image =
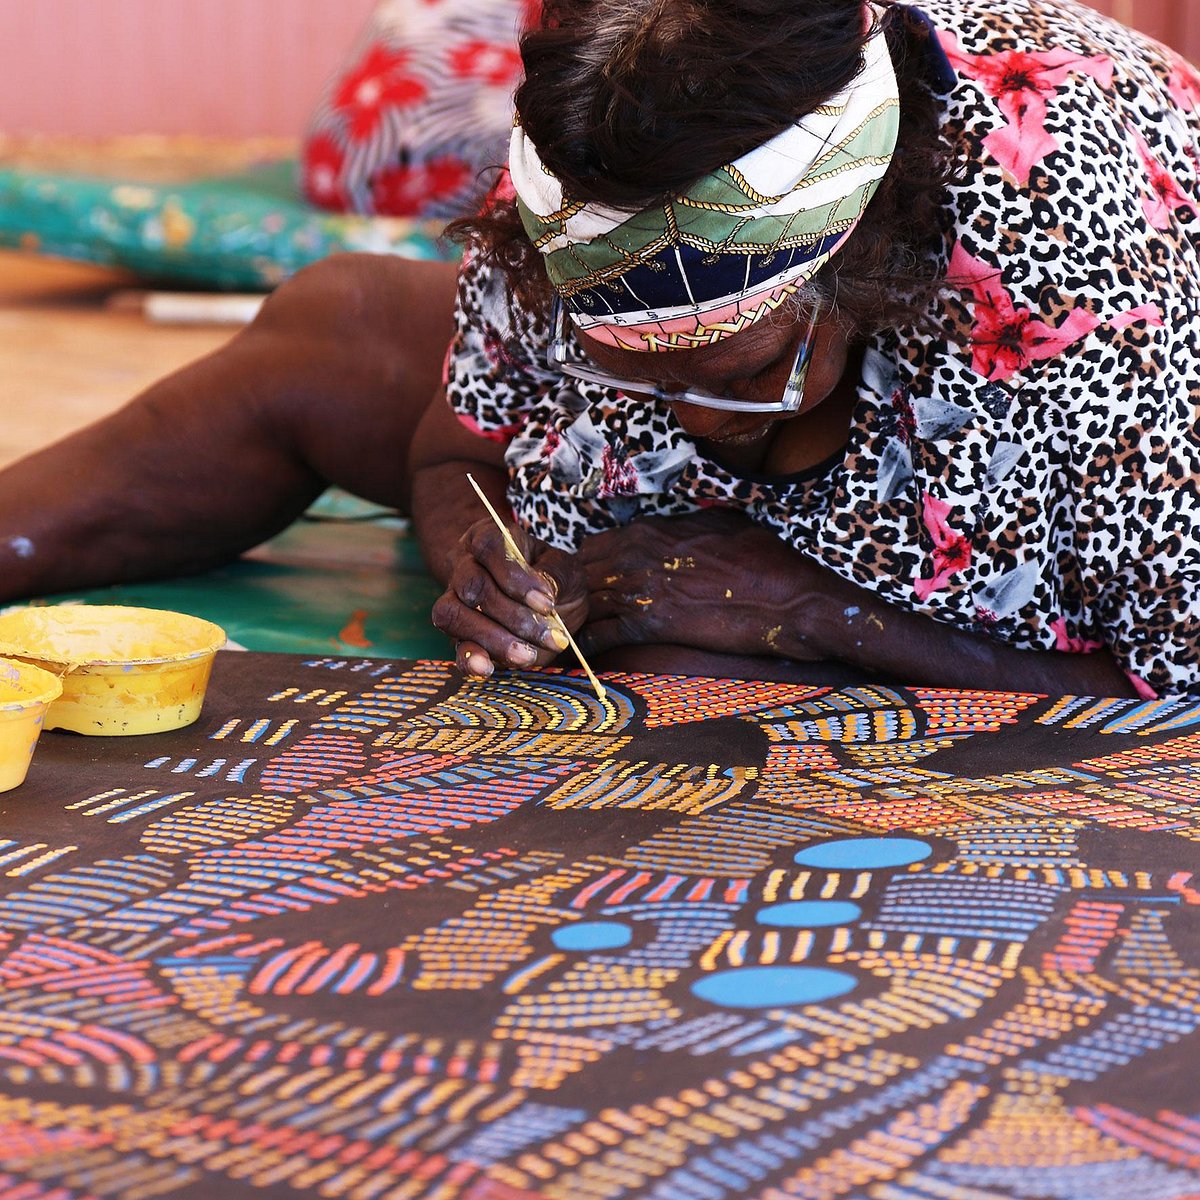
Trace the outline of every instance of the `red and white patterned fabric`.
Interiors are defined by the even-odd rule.
[[[471,212],[487,187],[479,172],[504,163],[512,124],[512,96],[522,70],[516,42],[521,29],[539,16],[539,0],[386,0],[378,5],[344,66],[325,91],[306,135],[302,164],[302,187],[309,201],[323,208],[377,215],[446,219]]]

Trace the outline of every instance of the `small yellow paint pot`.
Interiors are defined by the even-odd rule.
[[[62,684],[56,675],[29,663],[0,659],[0,793],[20,786],[25,779],[48,707],[62,693]]]
[[[46,715],[45,728],[106,736],[154,733],[184,727],[199,717],[216,651],[227,641],[219,625],[177,612],[120,606],[63,605],[20,609],[0,616],[0,655],[32,663],[62,677],[63,690]]]

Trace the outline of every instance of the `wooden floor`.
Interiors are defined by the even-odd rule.
[[[138,312],[106,309],[106,300],[116,291],[132,287],[133,281],[122,273],[99,268],[0,251],[0,466],[9,462],[115,409],[157,378],[218,347],[232,335],[230,329],[162,327],[148,324]]]

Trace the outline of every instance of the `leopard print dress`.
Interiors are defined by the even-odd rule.
[[[850,437],[843,455],[806,474],[773,478],[736,475],[703,455],[664,409],[559,375],[546,366],[547,328],[538,315],[516,309],[498,277],[468,261],[461,274],[457,332],[447,363],[448,396],[460,419],[481,435],[506,441],[512,506],[520,522],[561,548],[575,548],[585,536],[649,515],[673,516],[716,504],[737,508],[816,561],[895,605],[1022,648],[1086,652],[1105,645],[1146,695],[1200,690],[1200,74],[1169,50],[1066,0],[924,0],[952,72],[944,99],[947,134],[964,149],[968,167],[951,192],[954,221],[934,334],[902,328],[875,336],[865,353]]]

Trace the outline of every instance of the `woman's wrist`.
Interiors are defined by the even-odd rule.
[[[469,471],[499,512],[506,513],[508,508],[505,492],[506,477],[504,471],[489,464],[469,461],[448,461],[422,467],[414,471],[412,481],[414,531],[429,570],[440,583],[446,583],[450,576],[459,541],[466,530],[486,513],[466,478]]]
[[[800,661],[833,659],[870,668],[881,665],[871,661],[874,626],[879,619],[873,610],[882,603],[878,598],[842,578],[796,551],[791,551],[796,558],[791,565],[789,590],[778,606],[774,620],[779,629],[771,641],[770,653]]]

